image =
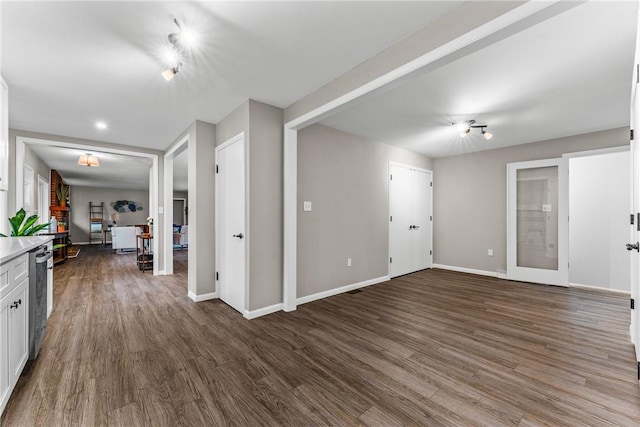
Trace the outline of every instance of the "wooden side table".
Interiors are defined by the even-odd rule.
[[[151,250],[151,241],[153,237],[150,233],[143,233],[136,236],[136,245],[137,261],[137,265],[140,271],[144,272],[146,270],[153,269],[153,254]]]

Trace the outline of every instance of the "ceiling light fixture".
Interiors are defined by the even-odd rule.
[[[80,165],[90,167],[96,167],[100,166],[98,158],[89,153],[85,153],[84,155],[80,155],[77,164]]]
[[[177,33],[170,33],[167,38],[171,46],[169,46],[166,56],[166,61],[169,66],[166,70],[162,72],[162,75],[166,81],[170,81],[180,70],[183,65],[182,58],[187,48],[193,44],[195,38],[192,33],[183,29],[176,18],[174,18],[174,22],[180,31]]]
[[[103,121],[98,121],[94,123],[96,127],[97,128],[101,130],[106,130],[108,126],[107,127],[107,123]]]
[[[466,121],[457,123],[453,122],[449,123],[453,126],[455,126],[457,131],[461,131],[460,136],[464,138],[465,137],[470,134],[472,128],[479,128],[482,134],[487,141],[492,138],[493,134],[485,129],[489,126],[485,124],[479,125],[481,124],[476,124],[476,120],[468,120]]]

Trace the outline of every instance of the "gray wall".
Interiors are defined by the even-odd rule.
[[[73,243],[89,243],[89,202],[97,204],[103,201],[105,205],[104,214],[105,221],[110,224],[111,222],[110,215],[116,211],[111,206],[111,202],[119,200],[132,200],[140,203],[143,209],[134,213],[130,212],[118,213],[119,217],[117,224],[119,226],[142,224],[147,224],[146,220],[149,215],[149,191],[145,190],[115,189],[75,186],[70,187],[71,210],[70,215],[70,238]],[[94,235],[94,241],[97,240],[97,235]],[[107,236],[109,242],[112,236]]]
[[[250,105],[249,181],[250,205],[250,270],[249,309],[253,310],[282,302],[283,264],[283,110],[279,108],[251,100]]]
[[[215,246],[214,205],[215,149],[216,135],[216,126],[207,122],[196,121],[192,126],[188,152],[188,186],[190,198],[189,203],[189,223],[192,228],[189,237],[188,273],[189,291],[197,295],[209,294],[215,291],[215,273],[214,256]]]
[[[388,163],[392,161],[432,170],[432,160],[422,155],[320,125],[313,125],[298,132],[298,224],[297,297],[302,297],[348,285],[388,275],[388,244],[389,240],[388,209]],[[302,201],[312,201],[312,212],[302,212]],[[347,267],[347,260],[352,257],[352,267]]]
[[[506,163],[559,157],[563,154],[629,144],[629,128],[615,129],[498,149],[434,160],[434,264],[439,264],[494,272],[506,270]],[[487,256],[487,249],[494,249],[494,257]]]
[[[283,226],[283,164],[283,110],[275,107],[252,100],[247,100],[217,125],[217,146],[242,132],[245,132],[247,182],[249,187],[246,201],[248,208],[247,247],[248,251],[246,276],[248,282],[247,309],[254,310],[282,302]]]

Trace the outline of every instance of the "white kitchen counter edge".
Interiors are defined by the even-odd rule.
[[[53,236],[30,236],[26,237],[5,237],[7,238],[0,237],[0,265],[18,256],[50,241],[53,240]]]

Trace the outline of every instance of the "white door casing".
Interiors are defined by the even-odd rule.
[[[50,194],[50,190],[49,181],[45,179],[45,178],[38,174],[38,198],[37,213],[39,216],[39,224],[47,223],[49,220]]]
[[[567,159],[548,159],[507,164],[507,278],[511,280],[568,286],[568,178]],[[529,189],[538,189],[537,197],[526,197],[521,194],[519,202],[519,188],[521,193]],[[519,256],[527,250],[537,253],[536,259],[526,260]]]
[[[630,139],[631,159],[631,214],[634,219],[630,229],[630,244],[638,244],[640,240],[640,147],[635,134],[640,123],[640,98],[638,92],[638,85],[640,81],[640,49],[640,16],[639,14],[637,28],[635,58],[634,62],[630,111],[630,123],[632,135]],[[640,256],[637,250],[631,250],[631,282],[630,286],[631,292],[631,299],[634,303],[634,309],[630,310],[630,334],[631,340],[635,345],[636,360],[638,361],[638,375],[640,375],[640,308],[638,304],[640,300]]]
[[[215,200],[216,269],[217,273],[220,299],[244,315],[246,305],[245,301],[246,291],[246,228],[245,145],[244,132],[216,148],[216,165]]]
[[[389,277],[395,277],[431,267],[432,263],[432,172],[425,170],[401,164],[389,162]]]

